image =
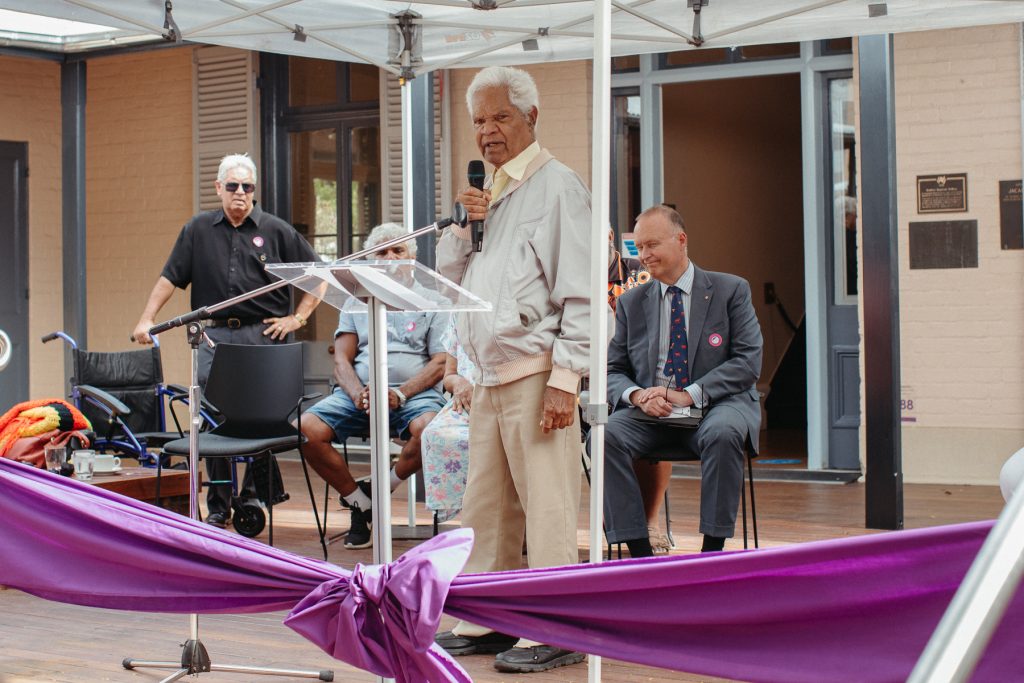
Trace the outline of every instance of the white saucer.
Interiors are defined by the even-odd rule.
[[[122,470],[122,466],[118,466],[114,468],[109,470],[94,470],[93,475],[97,476],[116,474]]]

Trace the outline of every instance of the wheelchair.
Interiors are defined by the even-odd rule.
[[[175,402],[187,407],[188,391],[184,386],[164,384],[159,342],[155,339],[153,348],[114,352],[92,352],[81,349],[71,336],[60,330],[41,337],[44,344],[60,338],[71,348],[74,374],[69,378],[69,399],[91,422],[94,435],[93,448],[100,452],[112,452],[136,459],[142,466],[155,466],[157,456],[147,451],[183,436],[185,432],[174,408]],[[208,428],[216,424],[213,407],[207,404],[202,407],[201,413]],[[168,429],[167,418],[168,412],[173,420],[173,429]]]

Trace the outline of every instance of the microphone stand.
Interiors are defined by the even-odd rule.
[[[147,332],[152,336],[177,327],[186,326],[186,338],[191,350],[191,383],[189,387],[189,518],[199,521],[198,434],[203,421],[200,412],[200,388],[198,384],[198,350],[201,343],[211,343],[206,335],[202,319],[212,318],[212,314],[290,284],[288,280],[283,279],[218,303],[197,309],[176,318],[155,325]],[[198,634],[198,614],[192,613],[189,617],[190,636],[184,645],[180,661],[154,661],[125,658],[121,663],[125,669],[132,670],[138,667],[178,669],[159,683],[170,683],[186,676],[215,671],[310,678],[326,681],[334,681],[334,672],[330,670],[312,671],[233,665],[213,664]],[[428,232],[440,233],[444,228],[453,224],[464,225],[467,219],[466,209],[459,203],[455,203],[452,217],[442,219],[430,225],[338,259],[335,263],[356,260],[373,254],[390,246],[403,243]]]
[[[213,313],[229,308],[234,305],[286,286],[291,283],[287,280],[280,280],[212,305],[200,308],[173,319],[155,325],[147,331],[152,336],[195,321],[211,318]],[[439,234],[447,227],[454,224],[465,225],[468,218],[466,210],[460,203],[456,202],[451,217],[441,219],[432,224],[416,230],[400,237],[393,238],[366,249],[361,250],[335,260],[334,263],[356,260],[373,254],[388,247],[403,243],[419,236],[432,232]]]

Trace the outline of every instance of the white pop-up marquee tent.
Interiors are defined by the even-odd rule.
[[[607,308],[604,303],[607,271],[606,229],[609,203],[610,57],[615,56],[715,47],[815,40],[1024,21],[1024,0],[428,0],[416,3],[391,0],[0,0],[0,44],[69,53],[159,40],[186,41],[308,57],[375,64],[404,78],[403,105],[404,150],[410,148],[409,80],[441,68],[536,64],[555,60],[593,59],[592,248],[592,308],[591,401],[587,412],[594,425],[590,548],[602,547],[603,447]],[[411,160],[406,152],[405,191],[406,226],[412,227],[413,190]],[[591,658],[591,681],[599,677],[599,658]],[[50,25],[39,17],[61,21]]]
[[[98,26],[93,30],[65,25],[51,34],[13,16],[0,16],[0,43],[30,45],[36,32],[36,47],[72,51],[165,37],[253,50],[337,60],[373,63],[398,74],[405,65],[413,75],[440,68],[539,63],[554,60],[589,59],[594,55],[595,9],[591,0],[429,0],[418,2],[377,0],[0,0],[0,8]],[[1024,19],[1024,4],[1016,0],[704,0],[612,0],[609,49],[612,55],[642,54],[686,49],[785,42],[1014,22]],[[414,38],[410,63],[402,64],[402,30]]]

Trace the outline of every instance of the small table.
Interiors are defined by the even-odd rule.
[[[124,467],[115,473],[94,474],[89,483],[98,487],[118,493],[143,502],[156,503],[156,493],[157,469],[135,467]],[[189,515],[189,472],[184,470],[162,469],[160,490],[162,507],[181,514]]]

